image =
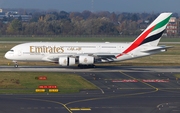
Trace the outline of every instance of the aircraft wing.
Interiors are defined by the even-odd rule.
[[[73,57],[76,58],[79,56],[92,56],[97,59],[109,59],[116,58],[117,55],[122,54],[124,53],[91,53],[93,54],[89,53],[91,54],[85,53],[84,54],[82,53],[80,54],[76,54],[68,55],[64,55],[64,57]],[[62,55],[58,55],[54,56],[49,56],[45,58],[43,58],[43,60],[48,61],[58,61],[59,57],[63,57]]]
[[[117,54],[118,55],[122,53],[96,53],[91,56],[93,56],[103,58],[101,57],[106,58],[110,58],[108,57],[116,58]]]

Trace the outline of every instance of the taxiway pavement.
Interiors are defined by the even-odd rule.
[[[174,75],[179,73],[179,67],[117,67],[105,66],[103,67],[98,67],[94,69],[79,69],[74,67],[64,69],[64,67],[61,68],[57,67],[50,67],[48,72],[62,72],[75,73],[81,76],[85,79],[99,87],[99,90],[80,90],[80,93],[70,94],[0,94],[0,113],[9,113],[13,112],[24,113],[24,112],[29,113],[48,113],[52,112],[75,113],[97,113],[101,112],[106,113],[180,113],[180,82]],[[49,68],[47,67],[29,67],[31,66],[23,67],[16,69],[12,67],[0,67],[0,71],[6,70],[7,71],[12,71],[16,70],[21,71],[26,71],[33,70],[38,71],[43,71],[42,68]]]
[[[62,66],[19,66],[18,68],[14,68],[14,66],[0,66],[0,71],[25,71],[42,72],[120,72],[118,71],[127,72],[180,72],[180,67],[134,67],[126,66],[128,67],[120,66],[96,66],[96,68],[89,68],[81,69],[76,66],[68,66],[70,67],[64,66],[66,67]]]

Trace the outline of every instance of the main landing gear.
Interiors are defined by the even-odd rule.
[[[93,65],[83,65],[79,64],[78,67],[81,68],[95,68],[95,65],[91,64]]]

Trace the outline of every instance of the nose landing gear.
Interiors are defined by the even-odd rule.
[[[18,68],[18,64],[16,60],[15,63],[14,67],[17,68]]]

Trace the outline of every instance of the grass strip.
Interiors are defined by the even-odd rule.
[[[64,93],[79,92],[80,89],[98,89],[98,88],[89,82],[88,82],[83,78],[80,76],[76,74],[62,73],[57,73],[39,72],[0,72],[0,88],[2,88],[0,92],[5,93],[10,93],[14,92],[16,93],[20,92],[24,93],[24,92],[28,93],[31,92],[31,93],[35,92],[35,89],[39,89],[39,86],[42,85],[55,85],[58,87],[55,89],[59,89],[60,94],[61,93]],[[47,79],[45,80],[34,79],[38,77],[47,77]],[[49,87],[47,90],[46,88],[46,93],[49,92]]]
[[[174,76],[178,78],[180,78],[180,74],[175,74]]]

